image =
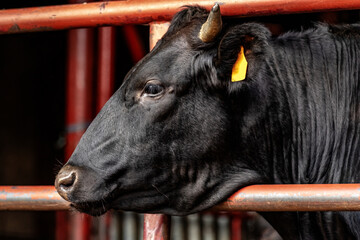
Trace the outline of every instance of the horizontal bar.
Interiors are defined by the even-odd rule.
[[[0,10],[0,33],[4,34],[9,33],[44,31],[66,29],[84,27],[96,27],[104,25],[145,24],[155,21],[167,21],[185,5],[199,5],[210,9],[214,2],[213,0],[194,0],[190,1],[180,0],[129,0],[125,1],[119,1],[97,2],[78,4],[71,4],[55,6],[39,7],[16,9]],[[358,0],[284,0],[228,0],[220,3],[222,15],[227,16],[252,16],[282,14],[313,12],[341,10],[360,9],[360,1]]]
[[[240,190],[223,203],[216,206],[211,210],[218,211],[356,211],[360,210],[360,184],[289,184],[287,185],[254,185],[246,187]]]
[[[223,203],[218,205],[211,209],[211,211],[360,211],[360,184],[316,184],[292,185],[288,185],[255,185],[246,187],[240,190]],[[57,193],[53,186],[0,186],[0,210],[62,210],[70,208],[69,203],[62,199]]]
[[[53,186],[0,186],[0,210],[34,210],[38,211],[47,210],[65,210],[70,209],[70,203],[66,201],[62,198],[58,194]]]

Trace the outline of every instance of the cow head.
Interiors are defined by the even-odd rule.
[[[251,126],[260,118],[262,105],[265,101],[267,83],[259,80],[263,73],[263,57],[266,53],[269,31],[259,24],[245,24],[232,27],[225,25],[221,27],[221,18],[217,4],[210,13],[200,7],[188,7],[175,16],[168,31],[151,52],[128,73],[122,85],[106,104],[87,130],[67,164],[59,172],[55,184],[59,194],[79,210],[94,215],[102,214],[110,208],[143,212],[160,212],[170,214],[187,214],[208,208],[222,201],[238,189],[246,185],[266,181],[265,169],[267,165],[254,156],[261,154],[245,144],[252,134]],[[232,69],[242,47],[248,63],[246,79],[240,82],[230,82]]]

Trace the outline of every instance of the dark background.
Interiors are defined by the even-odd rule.
[[[33,33],[6,35],[0,35],[0,135],[0,185],[52,185],[57,171],[64,160],[63,156],[65,127],[65,88],[67,31]],[[53,239],[55,216],[54,212],[0,212],[0,239]],[[345,12],[293,15],[257,18],[251,19],[260,22],[266,22],[275,35],[290,29],[297,30],[311,26],[313,22],[319,21],[333,23],[350,23],[359,21],[359,11],[346,11]],[[121,27],[117,27],[116,49],[116,85],[118,86],[133,63],[125,41]],[[38,6],[63,4],[67,1],[54,0],[50,1],[32,0],[1,0],[0,9]],[[144,46],[148,46],[148,27],[138,25],[137,29],[142,37]]]

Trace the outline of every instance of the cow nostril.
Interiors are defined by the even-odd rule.
[[[76,179],[76,174],[75,172],[71,172],[71,173],[65,176],[60,178],[59,181],[59,187],[66,191],[66,189],[68,189],[72,187]]]
[[[57,190],[60,196],[69,201],[69,196],[73,190],[76,183],[77,175],[77,170],[69,166],[67,166],[60,171],[56,178],[55,183],[55,187]]]

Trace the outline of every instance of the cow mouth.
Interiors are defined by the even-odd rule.
[[[162,204],[167,205],[168,203],[168,199],[160,194],[160,197],[157,191],[147,191],[143,192],[133,191],[128,191],[124,194],[124,190],[120,191],[117,189],[105,197],[100,200],[94,201],[75,202],[71,202],[70,206],[76,210],[80,212],[88,214],[92,216],[98,216],[102,215],[111,209],[118,210],[125,210],[145,212],[158,212],[161,208],[158,209],[157,203],[161,202]],[[138,202],[139,201],[144,202],[138,205],[137,203],[134,207],[134,202]],[[148,209],[150,207],[151,211],[147,211],[144,209]],[[122,194],[118,193],[122,192]]]
[[[99,200],[95,201],[87,201],[81,202],[83,201],[77,202],[73,202],[70,198],[71,203],[70,206],[80,212],[88,214],[92,216],[99,216],[105,213],[109,210],[111,209],[111,204],[116,197],[116,192],[118,191],[113,191],[113,192],[103,197]]]
[[[103,214],[109,210],[110,209],[109,204],[104,201],[100,201],[96,202],[91,202],[75,203],[71,203],[71,205],[69,205],[77,210],[77,211],[88,214],[92,216],[99,216]]]

